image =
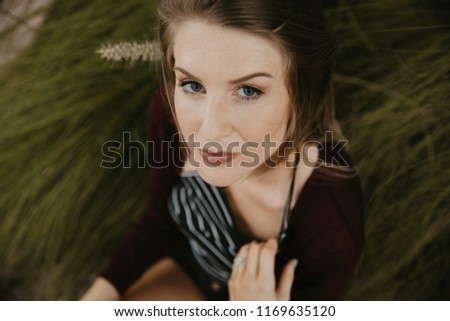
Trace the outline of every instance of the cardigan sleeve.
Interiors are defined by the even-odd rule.
[[[146,209],[138,220],[131,225],[115,252],[110,256],[108,264],[99,275],[110,281],[122,295],[133,282],[139,278],[147,268],[169,254],[171,247],[176,246],[182,236],[169,216],[166,204],[167,192],[172,182],[178,174],[178,167],[174,166],[173,160],[178,160],[176,153],[175,128],[163,99],[161,90],[153,96],[148,110],[147,141],[149,148],[148,155],[149,174],[148,197]]]

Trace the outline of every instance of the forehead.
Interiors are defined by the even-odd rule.
[[[235,73],[244,74],[259,71],[263,71],[268,72],[275,76],[281,75],[283,67],[283,55],[279,47],[269,40],[242,30],[215,25],[210,23],[193,20],[189,20],[179,23],[175,29],[174,44],[174,51],[175,65],[187,68],[195,68],[196,70],[208,68],[221,67],[221,73],[237,75]]]

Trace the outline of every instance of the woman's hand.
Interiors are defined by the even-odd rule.
[[[115,288],[110,282],[102,277],[97,277],[94,282],[84,295],[79,299],[82,301],[95,301],[99,300],[103,301],[110,300],[119,300],[120,298],[119,292]]]
[[[294,274],[297,263],[296,259],[290,260],[283,270],[279,282],[278,286],[276,286],[275,271],[275,257],[278,245],[276,239],[271,239],[266,242],[260,243],[253,242],[245,245],[240,249],[236,257],[228,284],[230,300],[290,300],[290,292],[294,278]]]

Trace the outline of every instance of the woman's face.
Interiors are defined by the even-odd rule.
[[[194,20],[190,20],[177,25],[174,43],[174,70],[176,81],[174,101],[176,113],[181,132],[192,147],[189,168],[195,167],[204,181],[217,186],[227,186],[244,179],[260,164],[278,149],[284,137],[290,110],[288,92],[285,84],[283,55],[278,47],[268,40],[244,31],[215,25]],[[233,152],[233,156],[214,154],[214,152]]]

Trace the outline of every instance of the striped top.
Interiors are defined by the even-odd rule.
[[[195,259],[201,269],[212,278],[223,285],[227,284],[232,268],[233,261],[244,241],[237,228],[224,188],[211,185],[204,181],[196,171],[180,172],[180,179],[173,187],[168,199],[169,213],[181,231],[188,239],[190,248]],[[286,235],[296,171],[299,159],[297,154],[289,193],[286,203],[277,242],[281,245]]]

